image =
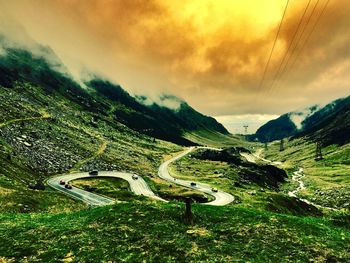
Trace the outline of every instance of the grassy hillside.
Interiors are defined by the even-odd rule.
[[[83,207],[79,202],[75,207],[76,202],[48,189],[44,191],[30,190],[29,186],[43,183],[50,175],[72,171],[82,170],[87,171],[93,168],[107,170],[115,169],[135,172],[148,177],[152,180],[156,175],[157,168],[165,155],[181,150],[181,147],[140,134],[119,123],[113,121],[111,116],[98,115],[82,109],[80,105],[73,103],[58,93],[47,95],[42,88],[32,85],[19,83],[11,88],[0,88],[0,138],[1,142],[0,151],[1,164],[0,169],[0,211],[23,211],[24,205],[26,212],[43,211],[51,211],[57,207],[65,207],[72,209]]]
[[[34,261],[51,262],[95,262],[120,261],[137,262],[145,261],[152,262],[216,261],[285,262],[346,262],[350,260],[350,232],[348,228],[335,225],[335,221],[321,218],[297,217],[230,207],[213,207],[202,205],[194,205],[195,225],[185,225],[180,218],[184,208],[176,204],[148,203],[137,201],[129,203],[83,211],[75,213],[66,213],[54,215],[46,214],[14,215],[0,214],[0,261],[30,262]]]
[[[350,192],[349,184],[350,184],[349,168],[350,162],[350,143],[342,146],[332,145],[322,148],[324,160],[319,161],[315,161],[316,144],[301,138],[285,142],[285,151],[279,152],[279,142],[274,142],[268,145],[268,149],[264,151],[264,155],[267,159],[283,161],[283,167],[291,172],[300,167],[304,168],[305,175],[303,179],[307,188],[299,194],[314,202],[323,205],[338,208],[350,208],[348,197]]]
[[[316,208],[300,201],[293,197],[288,196],[280,189],[285,187],[285,173],[282,171],[270,166],[253,164],[248,162],[238,154],[228,155],[226,160],[220,155],[213,155],[210,150],[199,150],[177,161],[170,165],[170,171],[171,175],[177,178],[192,181],[202,182],[229,193],[235,197],[234,207],[253,208],[262,211],[270,211],[296,215],[313,215],[317,216],[322,213]],[[207,158],[203,155],[207,153]]]
[[[164,157],[181,150],[181,146],[153,137],[157,137],[184,144],[194,143],[181,136],[184,130],[195,130],[204,125],[225,133],[225,129],[211,118],[201,115],[186,104],[178,113],[162,107],[148,107],[139,103],[119,86],[99,80],[88,83],[89,88],[83,88],[68,75],[62,72],[63,67],[53,52],[46,48],[41,47],[44,56],[34,55],[24,50],[7,48],[7,53],[0,56],[0,206],[0,212],[36,212],[41,211],[56,212],[62,209],[73,210],[80,209],[84,206],[49,189],[43,191],[33,190],[33,188],[41,188],[49,176],[68,172],[87,171],[92,169],[130,171],[143,175],[156,193],[171,198],[182,194],[186,195],[199,194],[184,188],[175,186],[170,189],[169,184],[157,179],[157,170]],[[192,116],[197,117],[190,125],[189,118]],[[44,58],[50,58],[50,62]]]
[[[239,135],[225,134],[206,129],[201,129],[196,131],[186,132],[184,135],[185,138],[200,145],[215,147],[219,148],[235,146],[240,146],[250,148],[248,147],[252,147],[257,144],[255,143],[254,143],[246,141],[244,137]]]

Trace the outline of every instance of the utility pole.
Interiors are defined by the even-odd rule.
[[[284,151],[284,139],[281,139],[280,144],[280,151]]]
[[[318,161],[323,159],[321,147],[321,143],[322,142],[318,141],[316,143],[316,151],[315,160]]]
[[[268,145],[266,141],[264,144],[264,149],[267,150],[268,150]]]

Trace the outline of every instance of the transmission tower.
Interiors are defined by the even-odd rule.
[[[323,159],[321,147],[321,144],[318,140],[316,143],[316,151],[315,160],[318,161]]]
[[[246,136],[247,134],[249,125],[248,127],[247,123],[246,125],[243,125],[244,129],[244,132]]]
[[[280,141],[280,151],[284,151],[284,141],[282,138]]]

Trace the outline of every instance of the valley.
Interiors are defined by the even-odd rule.
[[[265,124],[254,134],[232,134],[215,119],[198,112],[182,99],[162,93],[156,101],[142,95],[130,94],[119,85],[96,74],[77,82],[69,72],[60,69],[57,55],[46,46],[37,47],[44,55],[35,55],[25,49],[7,48],[5,54],[0,56],[0,262],[183,262],[214,261],[299,262],[348,262],[350,258],[349,170],[350,150],[348,97],[340,99],[321,108],[315,106],[307,115],[296,112],[287,113]],[[316,143],[321,146],[322,158],[316,158]],[[306,118],[296,126],[295,116]],[[186,222],[186,214],[190,212],[192,219]],[[52,66],[53,58],[58,64]]]
[[[299,139],[286,142],[285,151],[279,152],[279,142],[270,143],[265,151],[262,143],[244,141],[241,137],[224,135],[204,141],[207,147],[188,148],[144,135],[116,122],[112,122],[109,115],[96,119],[95,114],[88,111],[76,111],[76,106],[63,97],[57,96],[46,105],[41,89],[29,85],[25,87],[17,86],[10,90],[1,88],[2,95],[13,99],[12,103],[29,111],[4,111],[1,132],[2,149],[0,154],[2,160],[0,188],[1,202],[0,227],[1,237],[0,259],[6,261],[50,261],[54,258],[64,261],[86,261],[101,259],[137,260],[144,259],[151,261],[164,260],[168,261],[199,260],[214,258],[229,261],[239,257],[247,260],[253,257],[260,261],[271,261],[279,259],[303,261],[311,257],[320,260],[347,260],[350,240],[346,210],[346,199],[341,199],[346,190],[342,186],[346,184],[349,147],[345,145],[341,147],[329,146],[323,150],[324,163],[314,161],[314,144]],[[153,198],[134,194],[131,177],[125,181],[107,181],[101,172],[101,177],[75,180],[71,184],[80,188],[99,201],[76,200],[48,186],[43,190],[33,190],[28,186],[45,184],[47,179],[54,177],[58,185],[60,173],[72,178],[77,172],[84,173],[94,169],[101,171],[114,170],[140,174],[137,183],[142,183]],[[188,196],[198,203],[215,202],[212,187],[227,193],[233,198],[224,206],[208,206],[193,204],[195,219],[194,226],[182,223],[183,201]],[[303,167],[305,175],[302,179],[306,187],[294,193],[297,197],[290,197],[287,193],[298,188],[298,184],[291,180],[295,167]],[[158,178],[159,166],[166,161],[172,161],[165,166],[169,171],[168,178]],[[334,207],[337,211],[321,209],[301,200],[309,200],[318,205]],[[210,186],[202,193],[200,188],[190,186],[189,181]],[[28,99],[18,100],[8,92]],[[35,101],[29,96],[33,91],[37,94]],[[336,169],[328,170],[323,168],[329,165]],[[227,146],[219,151],[215,147]],[[275,169],[271,164],[286,171]],[[157,197],[171,202],[159,201]],[[336,181],[331,179],[336,172]],[[38,227],[41,233],[34,234]],[[340,188],[333,190],[334,184]],[[31,107],[26,106],[31,100]]]
[[[283,162],[283,167],[287,170],[292,172],[297,166],[302,167],[305,175],[302,180],[305,187],[299,193],[300,197],[305,198],[320,205],[338,209],[348,209],[348,190],[347,188],[349,176],[349,144],[338,147],[331,145],[322,149],[324,160],[318,161],[314,160],[316,145],[313,143],[308,143],[299,139],[288,141],[285,151],[281,152],[278,151],[279,144],[276,142],[269,145],[268,150],[263,153],[268,158],[274,159],[278,156]]]

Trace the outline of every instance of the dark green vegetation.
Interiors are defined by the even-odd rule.
[[[13,210],[21,211],[19,204],[29,205],[28,211],[46,211],[50,208],[35,204],[42,203],[50,205],[60,205],[66,202],[67,198],[61,199],[60,194],[47,190],[41,192],[27,189],[31,185],[44,182],[50,175],[67,172],[71,170],[82,170],[87,171],[93,169],[131,171],[152,177],[156,176],[156,171],[164,156],[174,151],[179,151],[181,148],[173,144],[151,138],[136,132],[117,122],[113,122],[110,116],[96,118],[95,114],[82,110],[79,105],[74,104],[58,94],[48,95],[39,87],[19,84],[10,89],[0,89],[0,101],[3,121],[0,130],[1,147],[0,152],[1,165],[0,169],[1,189],[0,194],[5,196],[6,205],[0,207],[1,211],[8,211],[9,207]],[[29,204],[28,195],[36,200]],[[80,202],[77,207],[71,206],[72,210],[81,207]],[[30,119],[29,116],[39,116],[35,119]],[[40,112],[45,110],[42,118]],[[48,195],[48,198],[41,198]],[[13,110],[15,106],[18,110]]]
[[[323,146],[328,146],[333,144],[342,145],[350,143],[350,96],[347,99],[348,104],[345,105],[340,109],[336,112],[334,112],[315,124],[309,128],[300,133],[295,136],[296,138],[305,137],[310,140],[315,141],[320,141]]]
[[[251,137],[256,138],[260,141],[263,142],[277,140],[294,135],[297,131],[297,127],[296,126],[292,121],[289,116],[289,114],[285,114],[274,120],[272,120],[268,122],[259,128],[256,133]]]
[[[285,150],[280,152],[280,143],[276,141],[269,144],[263,154],[265,158],[272,160],[283,161],[283,167],[288,171],[291,176],[294,171],[300,167],[304,169],[305,176],[302,179],[306,187],[298,193],[298,196],[305,198],[314,203],[325,207],[337,209],[350,209],[349,195],[350,191],[349,184],[350,172],[349,168],[350,162],[350,150],[349,146],[350,138],[350,97],[340,99],[336,100],[322,108],[317,110],[311,109],[312,114],[306,117],[301,123],[301,129],[279,134],[278,139],[288,136],[293,135],[293,136],[285,140],[284,146]],[[268,141],[274,138],[267,135],[279,131],[288,123],[292,125],[291,117],[293,113],[282,115],[282,116],[276,120],[270,122],[260,128],[257,133],[263,136],[259,138],[263,141]],[[316,142],[321,146],[324,159],[316,161]],[[286,192],[292,189],[293,183],[282,187]],[[297,185],[294,182],[294,190]]]
[[[136,98],[132,97],[118,85],[114,85],[110,82],[97,79],[85,83],[96,91],[98,97],[101,96],[103,101],[109,101],[113,106],[109,112],[115,116],[116,120],[126,125],[131,128],[154,137],[186,145],[193,145],[193,142],[183,137],[185,132],[194,132],[206,129],[210,132],[216,132],[224,135],[228,135],[227,130],[213,118],[204,116],[193,109],[185,102],[173,96],[165,95],[160,98],[160,105],[153,102],[147,107],[142,103],[148,98],[140,96]],[[173,102],[176,108],[172,109],[162,105],[162,103],[166,105]]]
[[[109,170],[133,171],[149,178],[154,191],[160,191],[168,186],[157,182],[156,171],[164,156],[182,149],[177,145],[155,139],[130,128],[121,122],[112,109],[118,109],[124,107],[114,102],[102,98],[92,90],[84,90],[68,76],[53,69],[54,67],[41,57],[35,56],[23,50],[10,49],[7,55],[0,57],[1,82],[0,91],[0,195],[0,211],[27,212],[74,210],[82,208],[82,204],[65,197],[50,189],[42,191],[28,189],[30,185],[34,186],[43,184],[48,176],[65,172],[82,170],[87,171],[92,169]],[[173,188],[186,193],[185,189],[178,187]]]
[[[338,209],[350,209],[350,203],[348,197],[350,192],[349,181],[350,150],[349,146],[350,140],[350,97],[346,97],[334,101],[320,109],[310,109],[311,114],[304,119],[301,123],[302,127],[298,130],[292,129],[288,132],[277,133],[287,125],[293,126],[292,115],[297,113],[288,113],[275,120],[268,123],[260,128],[257,133],[261,141],[268,141],[278,137],[270,137],[269,133],[274,133],[279,134],[278,139],[292,135],[293,136],[285,140],[284,146],[285,150],[280,152],[280,145],[277,141],[270,143],[264,153],[264,157],[271,160],[283,161],[283,166],[291,176],[293,172],[300,167],[304,169],[305,176],[302,180],[306,188],[299,192],[298,195],[311,201],[316,204],[327,207]],[[321,146],[324,159],[316,162],[316,142]],[[289,191],[292,185],[285,185],[284,190]]]
[[[251,135],[251,139],[257,139],[263,142],[267,141],[269,142],[292,136],[298,138],[306,136],[308,139],[317,140],[322,140],[325,145],[338,144],[342,145],[350,142],[350,96],[333,101],[320,109],[316,105],[304,110],[306,112],[292,112],[281,115],[279,118],[269,121],[258,129],[255,135]],[[298,122],[300,122],[300,128],[295,125],[294,119]]]
[[[42,52],[48,57],[55,61],[55,64],[50,63],[42,57],[33,55],[25,50],[13,49],[7,49],[6,55],[0,57],[0,86],[8,88],[12,88],[15,82],[29,83],[35,86],[39,86],[44,90],[47,95],[54,95],[58,93],[68,99],[72,102],[76,103],[84,109],[96,114],[100,117],[108,115],[112,116],[114,120],[124,124],[130,128],[157,138],[175,142],[180,144],[189,145],[194,143],[182,137],[185,132],[194,132],[198,130],[206,129],[213,132],[218,132],[227,135],[227,130],[213,118],[202,115],[196,111],[183,101],[173,96],[162,96],[160,104],[152,103],[148,106],[140,103],[147,99],[144,97],[134,98],[119,86],[97,78],[86,82],[87,89],[83,89],[67,75],[57,70],[64,70],[53,52],[42,47]],[[166,106],[169,103],[175,104],[174,110],[162,105],[163,101]]]
[[[321,218],[297,217],[232,207],[214,207],[199,205],[194,206],[194,225],[185,225],[180,217],[185,209],[174,204],[149,203],[139,201],[72,213],[53,215],[46,214],[34,215],[0,215],[0,253],[2,260],[55,262],[59,261],[88,262],[126,261],[131,262],[140,262],[144,260],[150,262],[218,261],[295,262],[305,262],[311,260],[318,262],[349,262],[350,234],[349,228],[338,226],[331,220]]]

